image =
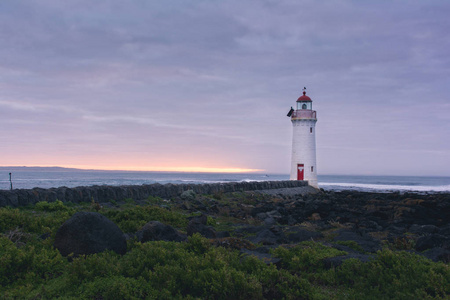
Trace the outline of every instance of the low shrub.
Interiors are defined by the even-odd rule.
[[[65,211],[70,210],[69,207],[65,206],[65,205],[62,201],[58,200],[54,201],[56,202],[50,202],[50,203],[46,201],[42,201],[35,204],[35,209],[41,211],[53,212],[54,211]]]
[[[354,241],[349,240],[347,241],[337,241],[335,242],[336,244],[346,246],[356,251],[363,253],[365,252],[363,248],[356,242]]]
[[[147,199],[147,203],[153,205],[159,205],[164,203],[165,202],[161,197],[157,197],[149,195]]]
[[[30,209],[24,210],[8,208],[0,208],[0,232],[10,231],[20,227],[23,232],[38,234],[49,233],[54,234],[59,227],[72,215],[77,211],[73,208],[66,207],[62,210],[44,211],[38,212],[33,210],[34,206]]]
[[[323,265],[323,259],[347,254],[347,252],[341,251],[331,247],[325,246],[317,242],[307,241],[308,242],[303,242],[295,246],[288,249],[281,246],[272,251],[273,255],[282,259],[282,266],[288,270],[295,273],[306,272],[313,272],[322,269]]]
[[[450,270],[449,266],[443,263],[435,263],[423,257],[403,251],[399,251],[395,252],[385,248],[383,251],[378,251],[376,258],[366,263],[360,261],[355,259],[348,259],[338,268],[329,270],[328,274],[321,279],[328,278],[326,283],[338,287],[344,288],[345,294],[352,299],[448,299],[450,292]]]
[[[185,229],[187,226],[187,220],[185,215],[181,213],[172,211],[156,206],[146,205],[148,206],[135,206],[122,209],[111,209],[103,210],[102,213],[111,220],[118,225],[121,230],[125,232],[136,232],[149,221],[159,221],[165,224],[173,226],[173,227]]]
[[[122,256],[111,251],[69,259],[63,257],[53,246],[54,234],[61,224],[79,210],[93,210],[88,206],[71,206],[46,203],[23,209],[0,208],[0,294],[2,299],[49,299],[53,298],[112,299],[197,299],[201,298],[222,299],[448,299],[450,294],[450,270],[447,264],[433,262],[420,256],[406,252],[387,249],[380,251],[367,264],[355,259],[348,259],[341,266],[328,269],[323,264],[323,259],[343,255],[347,253],[317,242],[304,242],[295,246],[275,248],[271,254],[282,259],[277,265],[267,264],[253,256],[242,256],[239,251],[241,241],[235,238],[221,239],[216,244],[196,233],[183,243],[162,241],[141,243],[134,239],[128,240],[128,252]],[[125,231],[135,232],[148,221],[156,220],[178,228],[187,228],[187,213],[172,211],[156,206],[137,206],[127,205],[119,208],[104,208],[100,211]],[[208,219],[209,224],[218,223],[218,219]],[[43,233],[51,233],[41,238]],[[350,242],[345,245],[355,247]]]
[[[0,285],[4,287],[22,280],[36,284],[40,283],[59,275],[64,269],[64,260],[58,251],[54,249],[47,243],[36,240],[32,243],[28,243],[25,247],[19,248],[11,241],[4,236],[0,236]]]
[[[18,227],[21,227],[28,222],[29,218],[29,214],[28,214],[21,210],[8,207],[4,208],[0,208],[0,233],[3,232],[10,230],[13,230]]]

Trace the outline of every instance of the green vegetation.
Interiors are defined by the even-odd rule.
[[[325,269],[322,259],[346,254],[347,253],[313,242],[305,242],[289,249],[282,247],[273,250],[274,254],[282,259],[282,266],[293,274],[303,274],[314,287],[323,287],[321,297],[333,290],[332,298],[341,299],[447,299],[450,295],[450,267],[443,263],[435,263],[423,257],[402,251],[394,251],[387,249],[380,251],[369,262],[364,263],[356,259],[348,259],[338,268]]]
[[[128,252],[122,256],[112,252],[107,252],[75,258],[71,261],[61,256],[58,250],[53,248],[54,235],[61,224],[77,211],[83,210],[98,211],[113,221],[125,232],[135,232],[149,221],[156,220],[172,226],[181,231],[186,231],[188,212],[170,210],[155,205],[163,202],[159,199],[149,199],[152,205],[137,206],[131,201],[118,208],[104,208],[93,205],[66,205],[59,201],[51,203],[41,202],[32,207],[18,209],[0,208],[0,295],[5,299],[50,299],[55,298],[84,299],[264,299],[447,299],[450,295],[450,267],[443,263],[435,263],[422,257],[402,251],[393,251],[387,248],[378,252],[367,264],[351,258],[338,267],[327,269],[323,262],[324,259],[348,254],[317,242],[304,242],[295,246],[277,247],[271,254],[282,259],[278,266],[267,264],[253,256],[242,256],[238,250],[219,246],[197,234],[189,238],[187,242],[154,242],[140,243],[133,239],[128,241]],[[209,217],[208,224],[215,224],[216,220]]]
[[[136,232],[145,224],[150,221],[156,220],[168,225],[184,230],[186,228],[188,221],[185,215],[179,212],[172,211],[156,206],[146,205],[148,206],[131,206],[124,209],[110,209],[99,212],[102,213],[111,220],[118,225],[123,232]]]
[[[395,299],[447,299],[450,295],[450,271],[449,266],[442,263],[434,263],[420,256],[402,251],[396,252],[386,249],[377,253],[376,259],[366,263],[362,263],[357,260],[346,260],[343,265],[330,274],[329,283],[346,288],[350,298],[359,299],[365,298],[370,299],[384,299],[388,298]]]
[[[309,272],[313,272],[317,270],[323,269],[323,259],[347,254],[346,252],[322,245],[322,244],[310,241],[312,242],[302,242],[297,246],[287,249],[283,247],[279,247],[272,252],[277,257],[282,258],[282,263],[283,267],[295,273]]]
[[[350,248],[359,252],[364,253],[364,249],[357,243],[354,241],[337,241],[334,243],[341,245],[346,246]]]
[[[35,205],[35,209],[41,211],[53,212],[54,211],[67,211],[70,209],[66,206],[65,206],[63,202],[59,200],[54,201],[56,202],[52,202],[50,203],[46,201],[39,202]]]

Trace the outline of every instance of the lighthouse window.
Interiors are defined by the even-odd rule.
[[[313,172],[313,166],[311,166],[311,172]]]
[[[305,104],[303,104],[302,107],[302,109],[307,109],[307,105]]]
[[[310,133],[314,132],[313,131],[312,127],[310,127]]]

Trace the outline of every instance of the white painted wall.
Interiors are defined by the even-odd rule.
[[[304,164],[304,180],[307,180],[310,185],[318,188],[317,176],[316,153],[315,130],[316,119],[292,119],[293,129],[292,152],[291,167],[290,180],[297,180],[297,164]],[[313,167],[313,171],[311,173],[311,167]],[[312,133],[310,132],[310,128],[312,128]]]

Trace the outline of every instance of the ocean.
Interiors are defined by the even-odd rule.
[[[163,184],[170,183],[178,184],[189,183],[193,184],[227,182],[258,181],[289,180],[289,174],[272,174],[210,173],[189,173],[155,172],[111,171],[83,170],[57,168],[44,168],[0,167],[0,189],[6,190],[10,189],[9,173],[12,173],[11,180],[14,189],[48,188],[65,186],[70,187],[100,185],[137,185],[157,183]],[[405,192],[413,191],[420,192],[450,192],[450,177],[426,177],[404,176],[371,176],[339,175],[318,175],[319,188],[336,191],[347,190],[382,192],[390,192],[394,191]]]

